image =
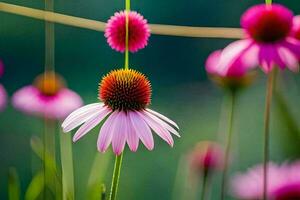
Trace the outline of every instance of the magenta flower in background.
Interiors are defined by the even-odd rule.
[[[220,64],[220,59],[222,54],[222,50],[217,50],[213,52],[212,52],[207,59],[205,64],[205,68],[209,76],[213,82],[222,87],[233,91],[247,86],[252,83],[256,76],[256,72],[252,71],[250,73],[250,71],[241,60],[238,61],[233,63],[228,67],[227,72],[225,75],[221,73],[220,72],[219,68]],[[249,63],[252,61],[250,60],[249,61],[245,61]]]
[[[146,19],[144,19],[142,15],[134,11],[130,11],[128,17],[128,48],[130,52],[135,52],[143,48],[147,45],[150,34],[150,30]],[[126,11],[121,11],[116,13],[108,20],[105,31],[105,36],[109,45],[115,50],[121,52],[125,52],[126,20]]]
[[[246,68],[253,68],[259,65],[265,73],[269,73],[276,64],[281,69],[289,68],[292,71],[297,72],[299,69],[297,57],[300,57],[300,42],[291,36],[293,21],[293,13],[284,6],[277,4],[268,5],[262,4],[260,5],[256,5],[248,9],[243,15],[241,19],[241,25],[245,32],[246,38],[232,43],[223,50],[220,60],[218,68],[220,74],[225,75],[228,73],[231,66],[241,62]]]
[[[176,136],[180,137],[175,128],[179,129],[176,123],[159,113],[146,107],[150,104],[151,98],[151,88],[150,83],[144,75],[134,70],[126,69],[119,69],[111,72],[103,78],[99,86],[99,98],[104,103],[93,103],[80,108],[69,115],[62,124],[63,131],[68,132],[83,124],[77,131],[73,138],[74,142],[78,140],[85,135],[92,129],[102,121],[105,121],[100,130],[97,143],[98,151],[105,152],[112,142],[113,151],[116,155],[120,155],[123,151],[126,143],[127,143],[131,151],[137,151],[140,139],[149,151],[154,148],[154,141],[151,129],[172,147],[174,142],[171,133],[175,134]]]
[[[69,114],[76,109],[80,107],[83,103],[81,98],[78,94],[71,90],[65,87],[64,81],[59,75],[52,72],[47,72],[38,76],[32,85],[25,86],[14,93],[12,100],[13,106],[17,109],[27,114],[43,117],[50,119],[54,119],[59,120],[63,119]]]
[[[190,157],[190,164],[192,169],[201,173],[206,172],[204,173],[216,170],[220,170],[223,168],[224,164],[224,152],[220,145],[214,142],[204,141],[206,142],[199,142],[191,153],[189,159]]]
[[[0,111],[3,111],[6,106],[7,100],[7,94],[3,86],[0,84]]]
[[[289,164],[277,165],[273,163],[268,163],[268,189],[267,191],[269,199],[274,200],[296,200],[300,199],[300,162],[296,162]],[[237,174],[232,180],[232,188],[233,194],[237,199],[245,200],[262,199],[263,195],[263,165],[258,165],[248,170],[245,174]]]
[[[3,85],[0,84],[0,111],[3,111],[6,106],[7,100],[7,94],[5,88],[4,89]],[[4,71],[4,65],[2,61],[0,59],[0,78],[3,75]]]

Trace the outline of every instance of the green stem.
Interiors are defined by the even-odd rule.
[[[272,0],[265,0],[265,2],[267,5],[271,5],[272,4]]]
[[[123,152],[121,155],[117,156],[116,157],[115,162],[113,175],[112,180],[110,195],[109,200],[116,200],[118,186],[120,174],[122,164]]]
[[[55,42],[54,27],[54,23],[52,22],[46,21],[45,24],[45,71],[54,71],[55,63]],[[51,11],[52,13],[54,6],[54,0],[45,0],[45,10],[47,11]]]
[[[62,177],[62,194],[63,200],[68,200],[75,199],[74,194],[74,180],[73,163],[72,144],[71,134],[66,134],[61,132],[60,134],[59,132],[60,138],[60,147],[61,157]]]
[[[270,113],[271,106],[272,100],[273,91],[274,77],[276,72],[274,69],[268,76],[267,86],[266,91],[265,110],[264,121],[264,151],[263,156],[264,154],[263,161],[263,199],[266,200],[268,199],[267,193],[268,173],[269,152],[269,141]]]
[[[126,28],[125,45],[125,63],[124,67],[125,69],[129,69],[129,51],[128,47],[129,37],[129,20],[130,4],[130,0],[126,0],[125,4],[126,16]]]
[[[207,172],[205,172],[203,176],[202,184],[201,197],[200,199],[202,200],[206,200],[207,198],[208,189],[209,187],[208,188],[209,184],[209,173]]]
[[[221,200],[224,200],[225,198],[225,194],[227,181],[227,177],[229,161],[229,155],[231,150],[232,136],[233,130],[234,112],[235,105],[236,93],[235,91],[231,91],[230,93],[230,97],[231,103],[229,113],[229,126],[227,138],[226,144],[224,166],[222,177],[221,194]]]
[[[44,167],[44,199],[48,199],[52,197],[50,196],[49,192],[48,187],[52,185],[55,185],[55,178],[52,173],[51,169],[48,167],[52,165],[50,163],[51,161],[47,155],[49,155],[52,159],[53,157],[54,166],[56,166],[55,157],[56,159],[55,153],[56,155],[55,142],[55,122],[51,120],[47,119],[44,119],[44,135],[43,139],[44,145],[44,150],[43,148],[44,153],[43,158],[44,164],[43,169]]]

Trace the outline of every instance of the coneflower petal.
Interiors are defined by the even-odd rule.
[[[116,117],[114,121],[114,125],[112,131],[111,129],[112,139],[112,145],[113,151],[116,155],[120,155],[124,149],[126,141],[126,135],[127,129],[126,116],[124,112],[122,111],[120,112],[118,112]]]
[[[278,48],[278,53],[282,60],[290,70],[294,72],[298,72],[299,70],[299,64],[297,59],[289,49],[281,47],[282,48]]]
[[[92,103],[94,104],[89,104],[80,108],[77,109],[70,114],[68,116],[64,121],[62,124],[63,127],[75,118],[76,118],[81,115],[82,115],[87,112],[94,110],[96,109],[94,108],[98,108],[100,109],[103,105],[103,103]]]
[[[103,152],[105,152],[109,146],[112,140],[112,136],[111,131],[113,127],[114,122],[117,114],[116,110],[115,112],[114,112],[110,115],[101,128],[100,131],[97,142],[97,145],[98,151]]]
[[[160,124],[144,113],[138,113],[145,121],[155,133],[156,133],[171,146],[173,147],[174,142],[172,137],[168,130],[166,129]]]
[[[135,130],[135,131],[141,140],[148,150],[152,150],[154,147],[154,143],[153,136],[151,130],[144,120],[135,112],[133,111],[129,111],[128,114],[132,123],[133,127]]]
[[[80,125],[84,123],[90,119],[93,118],[98,115],[98,114],[102,112],[102,110],[89,110],[88,112],[84,113],[81,114],[75,117],[75,116],[71,119],[67,121],[64,121],[64,122],[63,126],[62,124],[63,132],[68,132],[74,129]]]
[[[154,115],[155,115],[165,121],[169,123],[178,129],[179,129],[178,125],[173,121],[165,116],[155,111],[148,108],[147,110],[146,108],[146,110]]]
[[[143,112],[150,118],[151,118],[156,122],[162,126],[170,132],[179,137],[180,137],[180,134],[171,126],[167,123],[161,119],[154,115],[149,112]],[[169,118],[164,117],[167,119]],[[147,110],[149,110],[148,108]]]
[[[130,149],[130,150],[134,152],[137,151],[139,144],[139,139],[137,134],[131,122],[130,117],[127,116],[126,118],[127,128],[127,142]]]
[[[91,130],[103,120],[110,112],[111,111],[107,109],[103,109],[99,114],[94,117],[90,119],[78,129],[73,138],[74,143],[75,142],[82,137]]]

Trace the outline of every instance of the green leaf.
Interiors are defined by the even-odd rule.
[[[19,200],[20,198],[20,183],[19,178],[17,172],[15,168],[10,168],[8,174],[8,199],[11,200]]]
[[[25,200],[34,200],[38,198],[42,193],[44,188],[44,175],[43,171],[40,171],[34,176],[29,185],[25,194]]]
[[[112,154],[108,152],[109,153],[103,154],[101,154],[97,153],[95,157],[94,161],[90,174],[88,182],[88,195],[87,199],[92,200],[98,200],[105,196],[105,185],[103,184],[106,173],[109,165],[113,158]]]

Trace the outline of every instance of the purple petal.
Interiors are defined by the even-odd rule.
[[[70,114],[68,116],[64,121],[62,124],[62,126],[65,126],[66,123],[70,121],[72,121],[73,118],[77,118],[78,116],[83,115],[83,114],[92,110],[94,110],[98,108],[100,109],[103,105],[102,103],[92,103],[94,104],[89,104],[80,108],[77,109]]]
[[[154,147],[154,143],[153,136],[151,132],[151,130],[142,118],[134,111],[131,111],[127,113],[130,118],[132,124],[135,131],[141,140],[148,150],[152,150]]]
[[[68,132],[72,130],[78,126],[96,116],[104,110],[108,109],[104,107],[100,108],[102,109],[97,109],[89,110],[84,113],[82,113],[77,116],[75,116],[69,119],[64,121],[62,125],[63,130],[64,132]]]
[[[97,145],[98,151],[103,152],[105,152],[109,146],[112,140],[112,136],[111,130],[113,126],[115,118],[117,114],[117,112],[113,112],[108,118],[103,125],[100,130],[99,137],[98,135]]]
[[[167,123],[165,122],[161,119],[152,114],[153,113],[147,112],[149,109],[146,109],[146,110],[145,114],[150,118],[151,118],[159,124],[163,126],[166,129],[175,135],[179,137],[180,137],[179,133],[171,126]]]
[[[146,108],[147,111],[160,118],[172,125],[178,129],[179,129],[178,125],[176,123],[165,116],[155,111],[148,108],[147,110]]]
[[[94,117],[90,119],[78,129],[73,138],[74,143],[75,142],[85,135],[87,133],[102,121],[110,112],[108,109],[103,109],[99,114]]]
[[[111,130],[112,138],[112,146],[113,150],[116,155],[120,155],[124,149],[126,141],[127,124],[126,117],[125,113],[121,111],[122,112],[118,112],[114,121],[114,125]]]
[[[285,48],[281,47],[282,48],[278,48],[278,54],[281,59],[290,70],[294,72],[298,72],[299,70],[299,64],[297,59],[292,52]]]
[[[126,116],[127,130],[127,142],[130,149],[130,150],[134,152],[137,151],[139,143],[139,139],[137,134],[131,122],[129,115]]]
[[[154,132],[155,132],[164,140],[171,146],[173,147],[174,142],[172,137],[170,133],[169,133],[167,129],[165,129],[162,125],[158,123],[150,117],[144,113],[138,113],[145,121],[151,128]]]

